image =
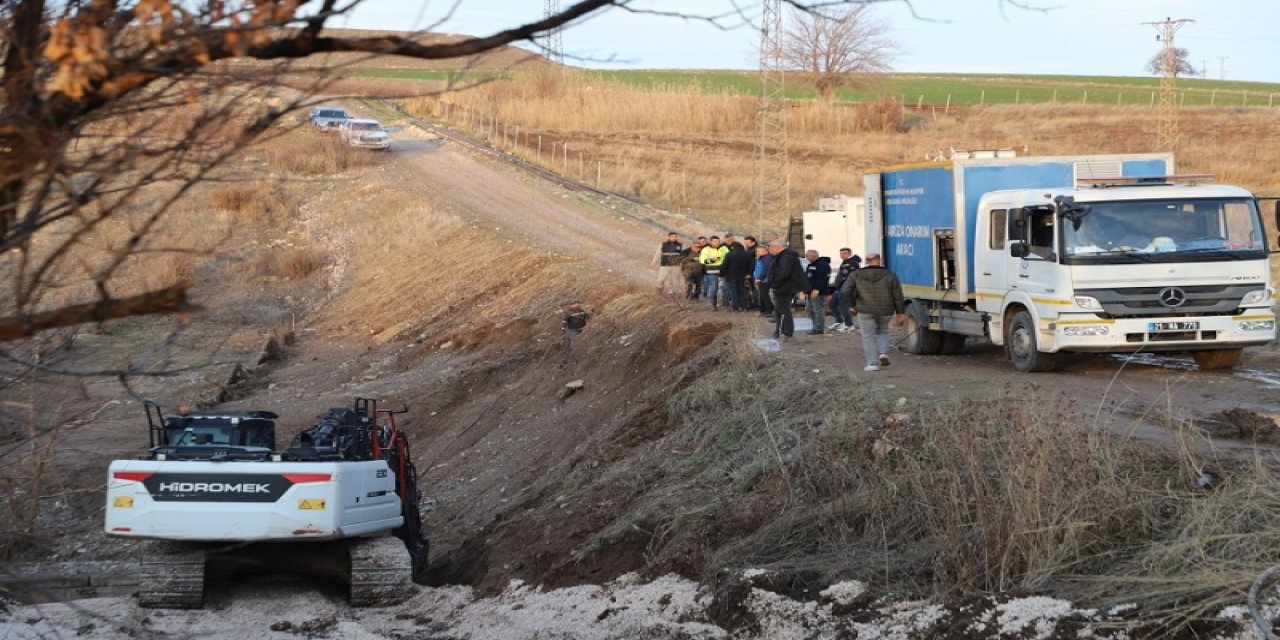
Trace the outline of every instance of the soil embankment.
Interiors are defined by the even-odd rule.
[[[797,595],[820,588],[836,572],[858,568],[823,556],[858,536],[853,498],[868,468],[833,465],[842,475],[805,470],[799,462],[883,458],[897,465],[893,450],[928,444],[923,427],[943,421],[948,407],[1009,397],[1045,400],[1037,426],[1083,424],[1139,433],[1161,447],[1196,421],[1250,422],[1227,411],[1274,412],[1266,390],[1277,383],[1275,350],[1252,350],[1244,371],[1201,374],[1182,358],[1122,362],[1108,357],[1075,357],[1061,373],[1038,377],[1013,373],[990,346],[972,345],[963,356],[916,358],[895,354],[893,366],[873,377],[861,373],[859,343],[852,335],[802,336],[779,354],[761,354],[751,344],[768,326],[753,314],[712,313],[695,304],[673,303],[652,292],[651,258],[662,228],[619,215],[597,201],[566,192],[408,128],[381,162],[316,183],[293,228],[329,256],[325,267],[287,293],[272,283],[208,285],[202,299],[227,336],[179,332],[189,353],[205,353],[211,344],[253,344],[230,360],[253,360],[267,333],[287,326],[297,339],[269,363],[254,362],[222,406],[276,410],[284,441],[322,410],[364,395],[410,408],[400,425],[410,433],[427,500],[426,517],[435,557],[426,580],[434,584],[470,584],[483,593],[499,593],[513,578],[554,586],[607,581],[629,571],[717,579],[717,568],[772,563],[787,565],[775,588]],[[45,516],[49,529],[72,533],[46,542],[34,554],[66,561],[128,553],[130,545],[102,539],[97,530],[100,494],[94,482],[111,458],[131,454],[144,442],[138,405],[121,403],[106,421],[85,421],[74,437],[83,447],[72,477],[79,483],[67,510]],[[580,298],[594,313],[571,351],[560,328],[562,305]],[[138,393],[173,405],[200,396],[196,387],[154,385]],[[108,336],[146,330],[153,342],[171,328],[133,321],[110,325]],[[1017,446],[1047,441],[1045,465],[1069,449],[1065,441],[1035,436]],[[989,424],[1031,414],[972,413]],[[968,445],[991,448],[996,434],[978,432]],[[985,542],[1017,538],[1017,531],[993,531]],[[913,567],[928,567],[926,551],[916,550]],[[245,313],[249,299],[260,299],[262,314]],[[90,360],[96,352],[90,339],[77,342]],[[566,384],[581,380],[581,389],[567,395]],[[927,585],[927,575],[905,577]]]

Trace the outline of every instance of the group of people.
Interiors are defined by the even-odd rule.
[[[658,269],[658,292],[691,300],[708,299],[712,310],[757,311],[774,322],[774,337],[786,341],[794,337],[793,305],[801,294],[813,326],[809,333],[816,335],[832,332],[860,331],[867,360],[864,370],[872,372],[889,365],[889,326],[901,322],[905,309],[900,280],[884,266],[880,254],[870,253],[865,263],[847,247],[839,250],[841,260],[833,282],[831,258],[809,249],[803,257],[779,239],[761,245],[753,236],[745,236],[740,243],[731,233],[721,236],[699,236],[691,246],[685,247],[676,232],[670,232],[653,259]],[[829,328],[825,322],[828,309],[835,321]]]

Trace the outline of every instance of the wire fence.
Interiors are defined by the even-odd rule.
[[[919,111],[939,110],[945,113],[949,110],[974,106],[1004,104],[1079,104],[1159,107],[1161,91],[1140,91],[1101,88],[1081,89],[1027,87],[979,88],[961,93],[923,92],[910,94],[904,93],[897,96],[905,108]],[[1222,89],[1202,90],[1178,90],[1174,95],[1174,103],[1180,107],[1257,107],[1274,108],[1280,105],[1280,93]]]
[[[495,149],[552,170],[562,175],[601,189],[607,188],[607,172],[617,172],[617,168],[623,164],[619,161],[590,157],[585,144],[580,143],[581,149],[564,136],[507,123],[472,107],[440,101],[440,121],[458,126]]]

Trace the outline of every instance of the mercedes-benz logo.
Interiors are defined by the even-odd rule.
[[[1163,306],[1170,308],[1176,308],[1184,305],[1187,301],[1186,293],[1181,289],[1177,287],[1168,287],[1161,290],[1158,294],[1158,299]]]

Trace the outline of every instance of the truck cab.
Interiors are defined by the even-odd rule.
[[[1248,191],[1235,186],[1176,183],[1166,177],[1098,180],[1076,188],[994,191],[979,200],[974,247],[976,309],[989,317],[988,335],[995,344],[1004,344],[1017,368],[1030,371],[1052,369],[1057,352],[1189,351],[1204,370],[1232,366],[1240,360],[1241,348],[1269,343],[1275,336],[1265,234],[1255,199]]]

